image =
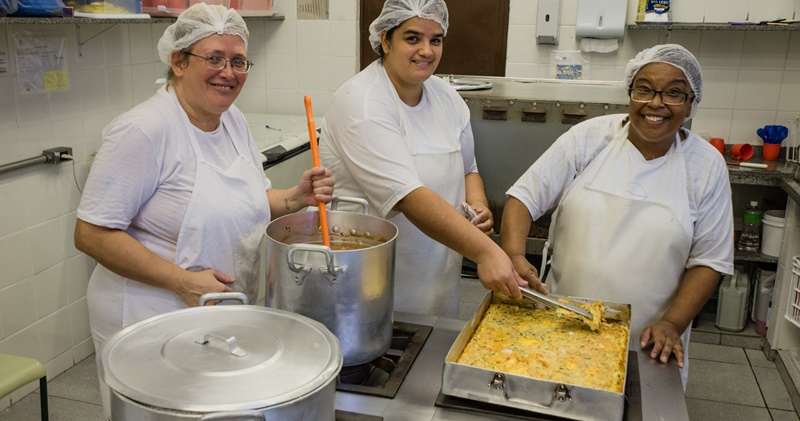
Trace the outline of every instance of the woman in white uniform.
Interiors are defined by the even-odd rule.
[[[397,224],[399,232],[396,244],[395,310],[455,317],[458,313],[461,255],[477,262],[479,278],[486,288],[521,298],[517,285],[525,285],[515,272],[509,259],[487,234],[494,232],[481,177],[477,172],[468,108],[455,90],[438,77],[432,77],[442,55],[442,45],[448,26],[447,8],[443,0],[387,0],[379,17],[370,26],[370,42],[379,59],[344,84],[332,97],[321,133],[320,152],[322,163],[331,169],[337,181],[337,195],[363,197],[370,203],[370,212]],[[478,213],[473,226],[455,209],[465,200]]]
[[[259,245],[271,216],[277,217],[332,198],[334,182],[328,169],[314,168],[303,173],[298,186],[285,190],[271,189],[245,118],[233,104],[245,82],[252,63],[246,59],[249,32],[242,18],[234,10],[199,3],[187,9],[165,32],[158,44],[160,60],[170,66],[167,83],[151,98],[118,117],[107,126],[78,209],[75,236],[76,247],[99,262],[90,279],[87,296],[92,334],[96,349],[107,337],[131,324],[156,315],[196,305],[201,294],[216,292],[241,291],[255,304],[258,292]]]
[[[557,204],[549,232],[553,250],[551,274],[547,275],[548,288],[554,293],[628,303],[632,305],[631,348],[636,349],[652,344],[651,357],[666,363],[672,353],[676,356],[685,383],[688,364],[688,338],[691,322],[714,291],[722,274],[731,274],[733,267],[733,228],[731,192],[726,165],[718,151],[701,138],[680,125],[693,116],[702,97],[702,77],[699,63],[691,53],[679,45],[667,44],[644,50],[628,63],[626,78],[630,96],[629,113],[597,117],[575,126],[557,140],[508,191],[501,227],[502,244],[521,276],[542,292],[548,291],[538,278],[538,273],[525,258],[525,239],[531,223]]]

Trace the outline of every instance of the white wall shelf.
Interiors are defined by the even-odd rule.
[[[627,30],[694,30],[739,31],[800,31],[800,23],[788,24],[741,24],[733,25],[729,23],[691,23],[671,22],[667,23],[647,22],[641,22],[635,24],[626,26]]]
[[[173,23],[177,18],[167,17],[156,17],[148,19],[128,18],[111,19],[77,18],[45,17],[40,18],[34,17],[1,17],[0,24],[138,24],[161,23]],[[285,20],[285,15],[275,14],[271,16],[250,16],[242,17],[247,21],[281,21]]]

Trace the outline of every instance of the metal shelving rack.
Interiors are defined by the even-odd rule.
[[[651,22],[640,22],[635,24],[626,26],[626,30],[666,30],[670,31],[675,30],[702,30],[731,31],[800,31],[800,23],[786,24],[775,23],[765,24],[754,23],[750,24],[711,23],[692,23],[670,22],[665,23]]]
[[[52,17],[1,17],[0,24],[74,24],[78,25],[83,24],[138,24],[161,23],[171,23],[177,19],[173,17],[155,17],[147,19],[135,18],[97,18],[99,19],[78,17],[74,18]],[[271,16],[247,16],[243,17],[245,21],[281,21],[285,20],[285,16],[280,14],[274,14]]]

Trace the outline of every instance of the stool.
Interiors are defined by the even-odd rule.
[[[40,391],[41,420],[48,421],[47,388],[47,384],[46,371],[40,362],[35,359],[0,353],[0,398],[4,397],[23,386],[39,378]]]

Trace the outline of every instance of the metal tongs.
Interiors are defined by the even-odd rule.
[[[572,304],[562,302],[557,299],[547,296],[529,288],[523,287],[519,287],[520,290],[524,298],[531,299],[541,303],[550,308],[562,308],[571,311],[589,319],[593,318],[591,314],[584,309]]]

